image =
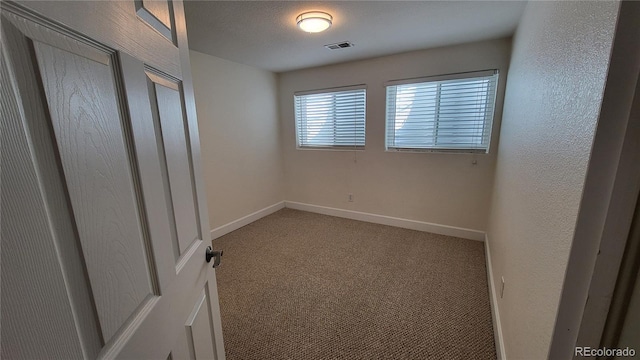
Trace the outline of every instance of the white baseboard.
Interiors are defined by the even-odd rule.
[[[398,227],[456,237],[480,241],[484,241],[485,237],[485,233],[481,231],[418,221],[392,217],[381,215],[342,209],[328,207],[289,201],[285,201],[285,207],[300,210],[333,216],[368,222]]]
[[[496,348],[497,360],[506,360],[505,350],[499,311],[497,302],[498,300],[498,294],[495,287],[492,265],[491,260],[488,236],[485,239],[485,253],[486,259],[487,279],[489,288],[491,309],[493,320],[493,326],[495,346]]]
[[[236,230],[257,220],[261,218],[271,214],[285,207],[285,203],[286,202],[282,201],[275,204],[269,206],[236,220],[211,230],[211,239],[213,240],[229,233]]]

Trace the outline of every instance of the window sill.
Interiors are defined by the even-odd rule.
[[[488,150],[480,149],[474,150],[476,149],[385,149],[385,152],[390,153],[410,153],[433,154],[463,154],[486,155],[490,154]]]
[[[365,151],[365,147],[301,147],[297,146],[295,150],[303,150],[307,151],[311,150],[311,151],[315,150],[328,151],[347,151],[351,152],[356,151],[362,152],[360,151]]]

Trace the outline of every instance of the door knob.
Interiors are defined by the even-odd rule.
[[[221,261],[221,258],[223,254],[223,250],[217,251],[213,251],[211,246],[207,246],[206,251],[206,262],[209,263],[213,257],[215,259],[213,264],[213,268],[215,268],[219,266]]]

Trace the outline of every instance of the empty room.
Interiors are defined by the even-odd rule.
[[[475,359],[540,359],[629,358],[640,357],[640,163],[640,1],[207,1],[153,0],[93,1],[1,1],[1,141],[0,354],[3,359]]]

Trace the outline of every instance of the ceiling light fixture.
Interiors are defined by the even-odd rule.
[[[318,11],[313,11],[311,12],[306,12],[299,15],[296,19],[297,24],[300,29],[306,32],[313,33],[321,32],[329,28],[332,24],[333,19],[331,15],[327,13]]]

